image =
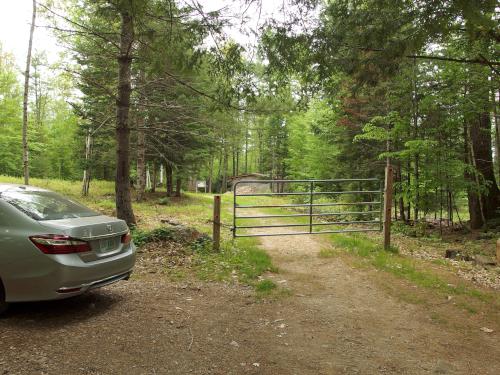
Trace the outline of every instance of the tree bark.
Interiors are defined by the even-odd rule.
[[[175,196],[177,197],[181,197],[181,177],[179,176],[177,176],[176,181],[176,187]]]
[[[207,188],[208,192],[210,193],[212,192],[212,188],[213,172],[214,158],[213,154],[210,155],[209,170],[209,174]]]
[[[173,170],[171,165],[167,164],[166,167],[166,185],[167,195],[168,197],[172,197],[173,195]]]
[[[27,185],[29,184],[29,159],[28,134],[28,102],[29,84],[30,74],[31,58],[33,39],[36,17],[36,0],[33,0],[32,20],[30,30],[28,49],[26,62],[25,75],[24,87],[23,106],[23,119],[22,134],[23,156],[23,164],[24,184]]]
[[[246,122],[245,135],[245,168],[244,166],[245,174],[249,173],[248,172],[248,155],[249,137],[249,128],[248,121]]]
[[[130,140],[129,113],[130,107],[131,85],[131,65],[132,61],[131,52],[134,39],[134,25],[133,18],[128,9],[121,9],[121,18],[120,53],[118,57],[119,72],[118,77],[118,90],[116,116],[116,129],[117,155],[116,178],[115,188],[116,198],[116,209],[117,217],[126,221],[128,225],[134,226],[136,222],[131,202],[130,181],[129,146]]]
[[[91,168],[90,164],[92,152],[92,148],[93,140],[92,133],[93,135],[92,127],[89,127],[86,138],[85,157],[85,164],[83,173],[82,192],[82,196],[88,196],[90,186],[91,174]]]
[[[157,180],[157,167],[156,162],[157,161],[153,160],[152,165],[153,173],[152,177],[151,192],[153,192],[153,194],[156,190]]]
[[[226,192],[227,190],[227,179],[228,159],[228,152],[225,144],[224,146],[223,163],[222,180],[221,184],[221,188],[220,190],[222,194]]]
[[[240,153],[239,148],[237,148],[236,153],[236,174],[234,175],[239,175],[239,169],[240,157]]]
[[[407,165],[407,184],[408,190],[411,189],[411,164],[410,160],[408,160]],[[406,220],[408,223],[411,219],[411,204],[410,199],[408,199],[408,203],[406,216]]]
[[[469,208],[471,229],[478,229],[484,226],[489,219],[495,218],[496,212],[499,208],[500,202],[500,191],[497,184],[494,172],[492,154],[491,129],[490,113],[486,110],[476,115],[470,122],[468,127],[470,158],[470,164],[476,169],[475,176],[468,176],[473,178],[477,185],[485,185],[483,194],[477,189],[469,190],[468,194],[469,200]],[[482,184],[478,181],[481,176]]]
[[[236,176],[236,153],[234,145],[232,148],[232,176]]]
[[[138,203],[139,202],[143,201],[145,195],[146,185],[146,136],[144,128],[144,117],[140,114],[138,114],[137,123],[137,195],[136,199]]]
[[[496,96],[498,92],[500,94],[497,90],[493,90],[492,94],[493,110],[493,117],[495,132],[495,155],[497,172],[497,176],[500,180],[500,127],[498,119],[499,115],[500,116],[498,112],[498,105]]]
[[[399,219],[404,222],[406,223],[407,222],[405,212],[404,200],[403,195],[403,185],[402,170],[401,165],[402,164],[398,163],[398,167],[396,170],[396,179],[399,185],[399,191],[400,195],[398,200],[399,206],[399,215],[400,213]]]

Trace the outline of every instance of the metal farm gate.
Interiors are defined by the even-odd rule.
[[[383,186],[380,180],[376,178],[363,179],[296,180],[251,180],[235,182],[233,189],[234,194],[233,209],[233,237],[251,237],[334,233],[382,231],[382,224]],[[272,201],[254,204],[244,203],[240,205],[242,197],[293,197],[297,203],[281,202],[277,203]],[[269,219],[285,219],[287,218],[306,218],[304,223],[268,223]],[[256,209],[265,209],[280,212],[271,212],[267,214],[254,213]],[[283,231],[275,232],[276,228],[299,228],[299,231]],[[256,225],[244,224],[254,220],[265,221]],[[284,191],[290,186],[294,186],[294,190]],[[319,228],[327,228],[324,230],[314,230]],[[345,229],[340,226],[351,226]],[[249,185],[244,189],[243,184]]]

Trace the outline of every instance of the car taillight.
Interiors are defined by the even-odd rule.
[[[126,232],[128,233],[122,235],[121,239],[121,243],[125,245],[129,245],[132,240],[132,237],[130,232]]]
[[[67,254],[84,252],[91,251],[91,248],[89,243],[81,240],[75,239],[71,237],[63,235],[42,235],[38,236],[31,236],[30,239],[37,248],[46,254]]]

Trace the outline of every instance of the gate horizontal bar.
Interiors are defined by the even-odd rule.
[[[378,193],[382,192],[379,190],[371,191],[367,191],[362,190],[358,191],[338,191],[316,192],[295,192],[273,193],[266,193],[244,194],[234,194],[238,197],[246,197],[269,196],[290,196],[292,195],[297,196],[301,196],[305,195],[309,196],[312,195],[345,194],[361,194],[374,193]]]
[[[264,184],[271,183],[312,183],[310,182],[319,183],[337,183],[350,182],[354,182],[381,181],[377,178],[368,178],[362,179],[322,179],[300,180],[289,180],[285,179],[265,180],[249,180],[239,181],[235,183],[235,186],[239,184],[250,183],[260,183]]]
[[[311,215],[307,214],[293,214],[285,215],[287,214],[279,215],[272,215],[252,216],[236,216],[236,219],[244,219],[277,218],[295,217],[324,216],[335,216],[342,215],[365,214],[378,214],[382,211],[379,210],[375,211],[370,211],[348,212],[336,212],[316,213]]]
[[[307,204],[309,203],[303,204],[295,204],[273,205],[235,205],[235,208],[282,208],[303,207],[309,207],[311,206],[316,207],[323,206],[321,207],[332,206],[357,205],[368,205],[381,204],[381,202],[347,202],[345,203],[325,203]]]
[[[380,232],[380,229],[357,229],[353,230],[334,230],[330,231],[308,232],[291,232],[285,233],[251,234],[244,234],[240,235],[234,234],[234,237],[259,237],[272,236],[295,235],[324,234],[341,233],[345,233],[350,232],[348,233],[363,232]]]
[[[267,225],[245,226],[237,226],[237,229],[244,229],[265,228],[298,227],[320,226],[337,225],[363,224],[374,223],[380,223],[380,220],[372,220],[368,221],[351,221],[333,222],[300,224],[283,224]]]

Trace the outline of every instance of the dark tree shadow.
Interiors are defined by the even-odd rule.
[[[20,327],[28,327],[37,329],[49,329],[56,328],[87,320],[106,313],[114,306],[122,303],[123,297],[119,293],[107,290],[94,290],[79,296],[61,300],[24,303],[13,303],[7,312],[0,317],[0,325],[14,325]]]

